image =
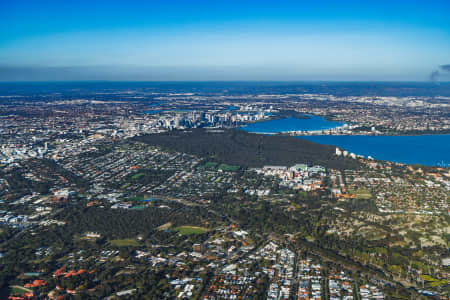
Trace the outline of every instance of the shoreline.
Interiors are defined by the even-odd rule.
[[[396,137],[405,136],[441,136],[450,135],[450,133],[439,133],[431,134],[433,133],[415,134],[369,134],[365,133],[361,134],[310,134],[312,133],[306,134],[289,134],[285,132],[256,132],[243,130],[249,133],[267,135],[288,136],[298,137],[305,136],[381,136],[391,136],[393,137],[398,136]],[[233,129],[244,130],[240,128],[242,127],[234,127]]]
[[[268,135],[289,136],[293,136],[297,137],[304,136],[439,136],[450,135],[450,133],[438,133],[434,134],[430,133],[418,134],[366,134],[368,133],[361,134],[288,134],[284,132],[257,132],[243,130],[249,133],[258,134]],[[234,127],[233,129],[244,130],[239,128],[242,128],[240,127]]]

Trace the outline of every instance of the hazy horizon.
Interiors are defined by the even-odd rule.
[[[103,83],[101,82],[110,83],[186,83],[281,83],[286,84],[290,83],[297,84],[304,84],[339,83],[346,84],[350,83],[361,84],[365,83],[382,84],[393,84],[398,83],[415,84],[413,83],[437,86],[450,84],[450,81],[445,81],[433,82],[429,80],[352,80],[294,80],[252,80],[253,79],[245,80],[173,80],[135,80],[129,79],[119,80],[97,79],[62,80],[54,79],[50,79],[48,80],[0,80],[0,84],[17,83],[94,83]]]
[[[449,1],[406,1],[366,3],[359,1],[324,1],[320,3],[305,3],[301,1],[285,1],[276,5],[269,1],[176,1],[169,3],[161,1],[129,1],[125,4],[120,1],[79,1],[75,3],[47,0],[32,3],[21,0],[0,3],[0,81],[203,81],[450,81],[450,72],[439,67],[450,64],[450,26],[447,13],[450,9]]]

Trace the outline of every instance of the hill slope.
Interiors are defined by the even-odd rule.
[[[289,137],[260,135],[237,130],[229,130],[193,129],[191,130],[166,132],[166,133],[146,135],[134,138],[134,140],[157,146],[161,146],[173,150],[205,157],[229,164],[250,167],[261,167],[265,165],[281,165],[288,166],[298,163],[318,164],[329,168],[342,169],[355,169],[361,165],[356,160],[343,158],[335,156],[335,146],[323,145],[300,139]]]

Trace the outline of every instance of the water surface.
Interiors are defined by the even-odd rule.
[[[306,139],[316,143],[334,145],[342,149],[367,157],[369,155],[376,159],[409,164],[419,164],[433,166],[450,166],[450,134],[444,135],[428,135],[406,136],[360,136],[356,135],[350,136],[334,136],[330,135],[312,136],[299,136],[298,138]]]
[[[323,117],[317,116],[305,116],[305,119],[294,118],[292,117],[274,120],[264,121],[247,125],[239,128],[249,132],[258,133],[274,133],[290,131],[309,131],[322,130],[334,128],[343,125],[343,123],[325,120]]]

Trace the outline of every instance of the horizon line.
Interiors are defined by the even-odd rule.
[[[115,83],[120,82],[153,83],[240,83],[245,82],[252,83],[256,83],[260,82],[265,83],[322,83],[326,82],[339,83],[429,83],[438,86],[441,84],[446,84],[450,83],[450,81],[443,81],[435,82],[427,80],[355,80],[260,80],[256,79],[246,80],[105,80],[101,79],[99,80],[23,80],[1,81],[0,79],[0,84],[19,83],[78,83],[101,82],[106,82]]]

